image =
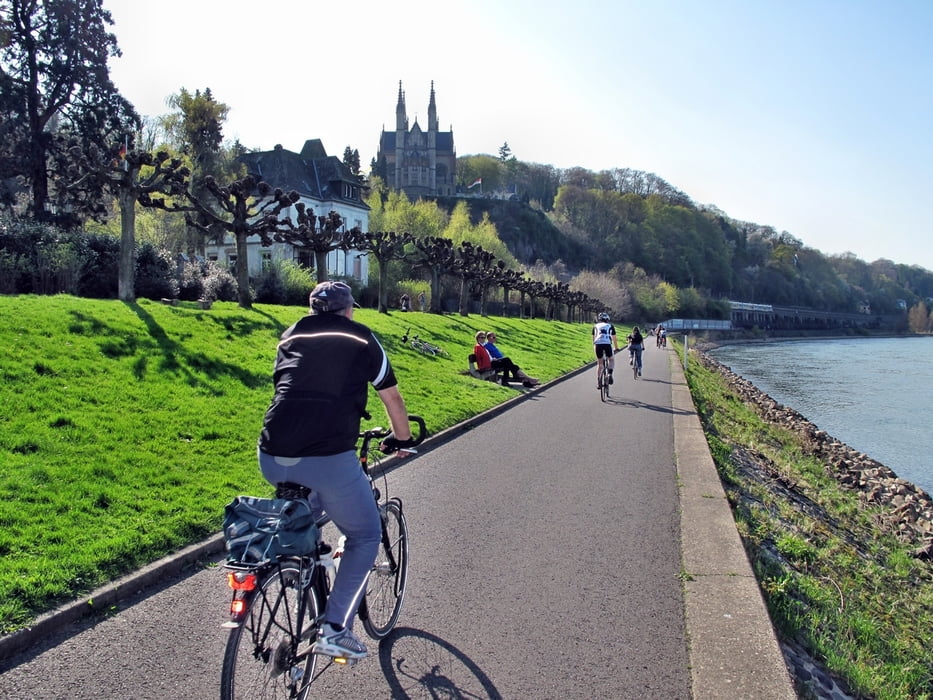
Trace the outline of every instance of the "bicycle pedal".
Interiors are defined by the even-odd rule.
[[[354,667],[361,659],[342,656],[333,656],[333,655],[317,651],[315,647],[312,647],[310,651],[315,655],[328,658],[335,664],[348,667]]]
[[[349,667],[353,667],[358,663],[360,659],[357,659],[345,657],[332,657],[334,663],[338,665]]]

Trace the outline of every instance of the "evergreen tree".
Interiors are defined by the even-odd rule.
[[[74,138],[81,140],[84,151],[92,144],[104,151],[138,129],[140,121],[132,105],[120,95],[110,79],[107,59],[120,54],[115,36],[106,30],[113,22],[110,12],[103,9],[102,0],[0,0],[0,15],[4,22],[3,32],[6,39],[0,45],[0,178],[21,176],[30,186],[32,212],[36,218],[55,219],[55,212],[74,210],[66,188],[56,187],[59,177],[66,177],[70,141]]]

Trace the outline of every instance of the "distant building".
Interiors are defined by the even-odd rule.
[[[404,191],[409,198],[414,199],[423,196],[450,196],[456,193],[456,154],[452,131],[439,131],[434,86],[432,80],[428,110],[427,130],[422,129],[416,118],[413,126],[409,127],[404,91],[400,80],[394,132],[382,130],[377,154],[375,172],[383,178],[390,189],[397,191]]]
[[[298,193],[302,202],[318,216],[326,216],[332,211],[336,211],[344,223],[343,231],[358,227],[367,232],[369,224],[369,207],[362,199],[360,179],[336,156],[328,156],[320,139],[306,140],[300,153],[291,152],[278,145],[271,151],[245,153],[237,159],[246,166],[249,174],[287,192],[294,190]],[[285,243],[275,243],[269,247],[261,246],[258,236],[248,238],[248,268],[251,276],[257,276],[273,261],[292,260],[313,268],[314,257],[311,251]],[[329,252],[327,259],[328,276],[346,276],[366,281],[368,277],[368,257],[359,255],[359,251],[337,251]],[[205,250],[208,258],[234,267],[236,260],[236,246],[232,235],[228,235],[222,245],[208,245]],[[297,212],[292,208],[290,218],[297,220]]]

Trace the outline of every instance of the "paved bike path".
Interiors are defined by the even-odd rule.
[[[408,595],[398,631],[354,669],[328,669],[318,680],[314,697],[641,698],[795,697],[743,553],[719,487],[709,479],[708,452],[672,352],[646,351],[644,378],[634,382],[621,354],[609,403],[600,403],[592,369],[535,391],[507,410],[453,429],[389,475],[389,492],[404,499],[412,537],[412,565]],[[220,628],[228,598],[219,569],[208,567],[156,587],[104,620],[82,622],[53,636],[37,647],[0,665],[0,698],[216,698],[225,632]]]

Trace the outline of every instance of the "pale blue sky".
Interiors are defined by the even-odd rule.
[[[829,255],[850,252],[869,262],[882,257],[933,270],[933,211],[929,202],[933,180],[933,1],[753,0],[564,1],[524,0],[315,2],[282,0],[261,4],[239,0],[105,0],[124,57],[111,61],[111,74],[120,91],[146,116],[165,113],[165,98],[181,89],[212,88],[215,98],[231,107],[224,134],[251,148],[299,150],[307,138],[320,138],[330,154],[340,156],[347,145],[358,149],[365,168],[375,155],[381,128],[393,129],[399,80],[403,81],[409,118],[426,126],[430,82],[434,80],[440,128],[453,128],[457,155],[496,154],[505,141],[519,160],[595,170],[624,167],[656,173],[700,204],[713,204],[734,218],[774,227]]]

